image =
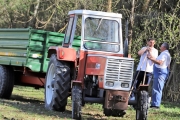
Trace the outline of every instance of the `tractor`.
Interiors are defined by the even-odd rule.
[[[61,111],[65,111],[67,103],[68,97],[71,96],[72,104],[72,119],[81,119],[82,110],[81,108],[87,103],[97,103],[102,104],[105,116],[109,116],[122,117],[125,115],[125,111],[128,107],[128,105],[134,105],[136,110],[136,120],[146,120],[147,118],[148,103],[147,99],[148,95],[146,86],[140,87],[142,89],[138,89],[136,96],[136,100],[129,100],[133,79],[134,59],[127,56],[126,52],[128,47],[123,40],[122,33],[123,33],[122,26],[122,14],[104,12],[100,11],[82,10],[73,10],[68,12],[69,19],[64,39],[62,46],[50,46],[48,52],[48,57],[50,60],[49,62],[45,80],[45,108],[51,110]],[[73,41],[79,34],[81,38],[80,47],[76,50],[72,48]]]

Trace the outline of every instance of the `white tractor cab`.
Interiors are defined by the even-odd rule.
[[[122,33],[122,27],[121,20],[122,16],[121,14],[111,13],[102,12],[98,11],[82,10],[75,10],[69,12],[69,16],[70,16],[68,28],[66,34],[67,38],[66,36],[64,43],[68,42],[70,43],[72,43],[74,36],[74,35],[76,28],[78,16],[82,17],[81,18],[81,50],[85,50],[86,51],[88,50],[93,51],[91,50],[98,51],[109,52],[123,55]],[[69,42],[69,38],[71,35],[71,41]],[[71,47],[72,45],[68,46]]]
[[[49,50],[56,49],[57,59],[53,55],[52,61],[55,59],[58,60],[58,64],[61,65],[62,73],[57,73],[62,77],[54,77],[58,81],[59,86],[63,86],[64,88],[59,87],[55,88],[62,92],[54,95],[63,94],[58,97],[59,103],[53,107],[53,104],[47,105],[51,109],[59,108],[64,111],[66,106],[68,96],[66,92],[71,92],[72,102],[72,119],[81,119],[81,115],[82,111],[81,107],[87,103],[99,103],[103,105],[104,114],[107,116],[112,116],[121,117],[125,114],[128,104],[137,105],[137,100],[129,101],[129,98],[133,79],[134,59],[124,56],[124,49],[122,35],[122,25],[121,20],[122,16],[121,14],[87,10],[73,10],[68,13],[69,17],[69,21],[66,32],[64,40],[62,47],[53,47]],[[137,111],[136,120],[146,120],[147,116],[147,109],[143,110],[138,106]],[[80,48],[76,50],[72,49],[73,40],[77,37],[77,35],[81,36]],[[51,102],[57,102],[54,96]],[[46,78],[50,79],[49,75],[47,71],[47,75],[48,74]],[[144,103],[141,103],[140,107],[143,107]],[[54,63],[50,61],[49,66]],[[64,89],[69,89],[69,91],[64,91]],[[67,75],[71,77],[66,78]]]

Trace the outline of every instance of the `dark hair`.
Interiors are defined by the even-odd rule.
[[[149,43],[150,40],[154,40],[155,42],[155,39],[153,38],[148,38],[147,40]]]
[[[168,51],[169,49],[169,44],[165,42],[162,44]]]

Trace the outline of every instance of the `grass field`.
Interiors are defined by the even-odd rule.
[[[68,101],[67,109],[64,113],[52,111],[49,111],[44,108],[44,89],[41,89],[37,90],[33,88],[29,87],[25,87],[15,86],[13,92],[11,99],[9,100],[0,99],[0,120],[71,120],[71,102],[70,97]],[[130,106],[127,111],[127,113],[123,118],[113,117],[107,117],[103,115],[102,105],[98,104],[87,104],[83,107],[82,112],[82,116],[83,120],[135,120],[135,110],[133,110]],[[160,110],[154,110],[150,109],[148,115],[148,120],[180,120],[180,104],[168,103],[163,103]]]

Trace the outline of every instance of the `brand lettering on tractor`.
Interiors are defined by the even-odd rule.
[[[95,64],[95,69],[100,69],[100,64],[98,63]]]
[[[87,68],[91,68],[100,69],[100,64],[98,63],[87,63]]]

